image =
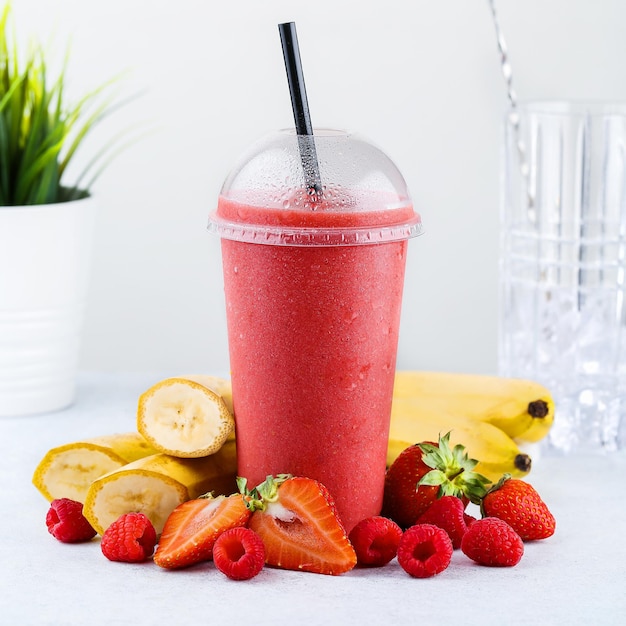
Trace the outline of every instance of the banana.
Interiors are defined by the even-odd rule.
[[[102,436],[55,447],[48,451],[35,469],[32,482],[48,501],[59,498],[69,498],[80,502],[84,502],[89,486],[95,479],[128,463],[157,452],[139,433],[126,433]]]
[[[476,470],[493,482],[497,482],[505,472],[517,477],[522,477],[528,474],[531,468],[531,459],[529,455],[522,452],[514,441],[502,431],[491,424],[462,417],[439,414],[433,414],[426,417],[416,410],[410,400],[395,398],[392,406],[387,461],[388,467],[402,451],[411,445],[425,441],[436,442],[439,435],[451,431],[450,445],[463,444],[470,457],[479,461]]]
[[[548,434],[554,419],[554,401],[549,391],[543,386],[530,380],[481,375],[420,371],[397,371],[394,386],[394,399],[411,400],[416,411],[428,418],[434,413],[443,413],[489,423],[505,432],[508,436],[521,442],[538,442]]]
[[[130,512],[142,512],[149,518],[159,535],[162,531],[165,521],[173,509],[183,502],[211,491],[216,494],[230,494],[237,491],[236,480],[237,466],[235,442],[229,440],[215,453],[207,457],[183,459],[159,453],[136,461],[96,479],[89,488],[84,504],[83,513],[94,529],[102,535],[111,524],[123,514]]]
[[[166,454],[183,458],[194,458],[207,456],[218,451],[234,430],[234,420],[232,408],[232,394],[229,381],[211,376],[188,376],[165,379],[155,384],[142,394],[139,399],[137,415],[137,429],[156,450]]]
[[[195,382],[208,388],[220,396],[221,396],[225,403],[231,414],[234,414],[231,381],[227,379],[210,375],[186,375],[181,377]]]

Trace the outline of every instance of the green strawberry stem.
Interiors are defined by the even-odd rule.
[[[474,470],[479,461],[469,458],[464,446],[458,444],[451,449],[449,443],[451,432],[439,437],[437,445],[426,443],[418,444],[422,453],[422,462],[432,469],[419,480],[416,489],[422,486],[439,486],[438,497],[449,495],[468,498],[472,503],[479,504],[487,492],[486,485],[490,484],[490,480]]]
[[[269,474],[264,481],[249,491],[247,485],[247,479],[243,477],[237,477],[236,482],[240,493],[245,496],[246,506],[253,512],[257,510],[266,510],[266,503],[275,502],[278,500],[278,489],[282,483],[291,478],[292,474],[279,474],[275,477]]]

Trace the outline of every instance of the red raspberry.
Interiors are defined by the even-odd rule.
[[[509,524],[495,517],[486,517],[473,523],[468,529],[463,538],[461,545],[463,553],[476,562],[482,565],[493,566],[515,566],[520,560],[524,551],[522,539]]]
[[[452,543],[446,531],[432,524],[419,524],[411,527],[404,533],[398,547],[398,561],[402,568],[413,577],[422,578],[431,577],[445,570],[450,563],[453,552]]]
[[[132,512],[123,515],[110,525],[103,535],[101,541],[101,549],[103,553],[109,560],[127,562],[142,562],[152,555],[157,539],[155,530],[151,522],[144,514]]]
[[[462,538],[468,528],[464,516],[464,504],[461,499],[455,496],[443,496],[435,501],[430,506],[417,520],[416,524],[433,524],[446,531],[450,538],[454,549],[460,548]]]
[[[355,550],[357,557],[358,565],[378,567],[385,565],[396,556],[398,545],[402,536],[402,529],[393,520],[380,516],[374,516],[363,520],[356,525],[349,534],[349,539]]]
[[[74,543],[87,541],[93,538],[97,534],[82,513],[83,507],[82,503],[66,498],[52,500],[51,504],[46,516],[46,524],[49,532],[58,540],[65,543]]]
[[[263,567],[265,560],[265,551],[262,539],[255,531],[245,527],[235,527],[223,532],[216,541],[213,548],[213,559],[217,569],[233,580],[247,580],[257,575]]]

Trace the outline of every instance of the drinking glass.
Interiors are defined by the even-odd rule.
[[[566,453],[578,448],[614,450],[623,446],[626,405],[626,308],[624,304],[626,256],[626,104],[570,102],[524,102],[506,115],[501,204],[501,233],[499,367],[501,375],[534,379],[550,388],[555,400],[555,422],[548,439],[550,448]]]

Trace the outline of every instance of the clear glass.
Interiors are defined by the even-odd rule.
[[[546,385],[555,396],[556,418],[548,441],[551,448],[565,453],[579,448],[612,450],[623,447],[626,405],[626,309],[624,305],[626,258],[626,105],[564,102],[525,103],[507,115],[505,125],[501,212],[501,302],[499,346],[499,368],[502,375],[534,379]]]

